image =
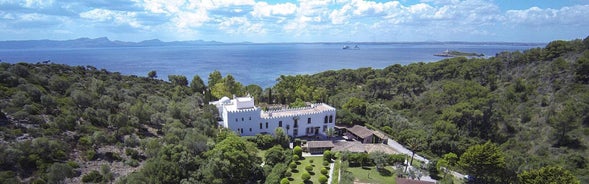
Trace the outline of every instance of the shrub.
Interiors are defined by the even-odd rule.
[[[96,157],[96,152],[93,150],[89,150],[85,152],[85,156],[86,160],[91,161],[89,160],[94,160]]]
[[[125,150],[125,154],[128,156],[129,156],[134,159],[139,159],[139,155],[138,151],[135,150],[130,148],[126,148]]]
[[[121,161],[123,160],[118,153],[112,152],[107,152],[105,153],[105,157],[107,160],[116,161]]]
[[[295,170],[297,166],[298,165],[294,162],[291,162],[289,165],[289,167],[293,170]]]
[[[139,166],[139,162],[137,160],[133,159],[128,159],[130,160],[127,160],[126,159],[125,164],[130,166],[135,167]]]
[[[327,161],[323,161],[323,166],[326,166],[326,168],[329,164],[329,162]]]
[[[323,184],[327,183],[328,179],[325,175],[321,175],[320,177],[319,175],[318,181],[322,184]]]
[[[285,171],[284,175],[287,177],[291,177],[292,176],[292,172],[291,172],[287,170],[288,171]]]
[[[327,175],[328,171],[326,168],[322,168],[320,172],[322,173],[320,174]]]
[[[301,178],[302,180],[307,181],[311,178],[310,174],[307,172],[303,173],[302,172]]]
[[[331,161],[332,154],[329,150],[325,150],[323,154],[323,159],[326,161]]]
[[[305,169],[307,172],[311,172],[313,169],[313,167],[311,165],[307,165],[306,167],[305,165]]]
[[[289,184],[289,180],[287,178],[283,178],[280,182],[280,184]]]
[[[310,163],[312,164],[314,161],[315,160],[310,159],[309,162]]]
[[[293,158],[294,161],[297,161],[301,158],[297,155],[294,155]]]
[[[67,161],[66,164],[73,168],[79,168],[79,164],[77,162],[73,161]]]
[[[293,149],[293,154],[298,155],[300,157],[302,157],[302,148],[299,146],[295,146]]]
[[[90,182],[94,183],[98,183],[103,181],[103,177],[98,171],[94,170],[89,173],[83,176],[82,178],[82,182],[86,182],[86,183]]]

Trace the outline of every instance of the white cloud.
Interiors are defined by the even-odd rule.
[[[46,8],[52,6],[52,4],[55,2],[52,0],[25,0],[22,5],[25,7],[30,8]]]
[[[506,18],[509,23],[516,24],[537,26],[557,24],[564,25],[588,25],[589,15],[589,5],[576,5],[578,6],[565,7],[558,9],[543,9],[536,7],[532,7],[528,9],[524,10],[510,10],[506,12]]]
[[[117,11],[101,9],[95,9],[81,13],[78,15],[82,18],[88,19],[101,22],[112,22],[119,25],[128,25],[135,28],[144,28],[135,18],[136,14],[135,12],[131,12]]]
[[[331,12],[329,16],[329,20],[330,19],[332,24],[344,24],[348,23],[348,19],[352,16],[348,14],[350,12],[352,8],[351,5],[347,4],[340,9],[336,9]]]
[[[297,6],[295,4],[289,3],[283,3],[272,5],[271,5],[266,2],[258,2],[253,6],[253,10],[251,13],[252,16],[257,17],[261,17],[282,16],[286,16],[294,14],[297,10]]]
[[[251,23],[247,18],[243,17],[232,17],[226,19],[222,22],[219,24],[219,28],[227,33],[232,34],[264,34],[267,32],[266,31],[261,23]]]
[[[184,5],[186,1],[182,0],[143,0],[138,2],[136,2],[141,4],[145,9],[153,13],[162,13],[169,14],[176,13],[180,11],[180,7]]]
[[[188,12],[188,11],[178,13],[177,16],[172,19],[172,21],[177,27],[182,29],[185,28],[193,28],[198,27],[202,25],[206,22],[210,20],[210,18],[208,15],[207,11],[203,9],[199,9],[197,10],[192,12]]]

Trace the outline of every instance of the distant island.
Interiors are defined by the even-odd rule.
[[[434,56],[447,57],[482,57],[485,55],[481,53],[469,53],[452,50],[453,51],[447,50],[446,51],[439,53],[434,54]]]
[[[0,41],[0,49],[24,49],[47,48],[93,48],[116,47],[137,47],[186,46],[206,45],[217,44],[294,44],[292,43],[301,44],[342,44],[340,43],[352,44],[349,42],[277,42],[271,43],[241,42],[234,42],[230,43],[226,42],[198,40],[180,41],[162,41],[158,39],[154,39],[135,42],[129,41],[110,40],[108,37],[100,37],[98,38],[81,38],[69,40],[14,40]],[[504,45],[527,46],[544,46],[546,43],[527,43],[505,42],[453,42],[448,42],[354,42],[354,44],[370,44],[374,45],[391,44],[431,44],[435,45],[452,44],[464,44],[471,45],[469,44],[484,45]],[[343,49],[359,49],[359,47],[352,47],[348,46],[348,48]]]
[[[162,46],[187,46],[209,44],[222,44],[222,42],[212,41],[197,40],[187,41],[177,41],[165,42],[158,39],[146,40],[138,42],[129,42],[125,41],[111,40],[106,37],[101,37],[99,38],[81,38],[70,40],[26,40],[4,41],[0,41],[0,49],[17,49],[44,48],[88,48],[111,47],[139,47]]]

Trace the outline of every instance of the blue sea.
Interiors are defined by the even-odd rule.
[[[149,71],[156,70],[159,79],[167,80],[167,75],[185,75],[190,81],[194,75],[199,75],[206,83],[209,73],[215,70],[220,71],[223,75],[230,74],[243,84],[256,84],[264,88],[270,87],[276,83],[276,79],[281,75],[312,74],[328,70],[353,69],[364,67],[383,68],[395,64],[400,64],[404,65],[416,62],[431,62],[445,59],[432,55],[449,49],[464,52],[482,53],[486,56],[493,56],[497,53],[504,51],[521,51],[536,47],[545,47],[541,44],[467,44],[463,43],[451,44],[427,43],[358,44],[360,49],[342,49],[343,44],[218,44],[187,46],[119,47],[97,48],[7,49],[0,49],[0,61],[9,63],[26,62],[33,63],[49,60],[54,63],[85,66],[90,65],[98,68],[129,75],[146,76]]]

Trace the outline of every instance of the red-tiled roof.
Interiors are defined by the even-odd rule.
[[[333,141],[308,141],[307,143],[307,147],[310,148],[333,148],[335,145],[331,142]]]
[[[373,131],[372,131],[367,128],[363,126],[356,125],[350,128],[347,128],[348,131],[361,138],[366,138],[372,135],[373,133]]]

